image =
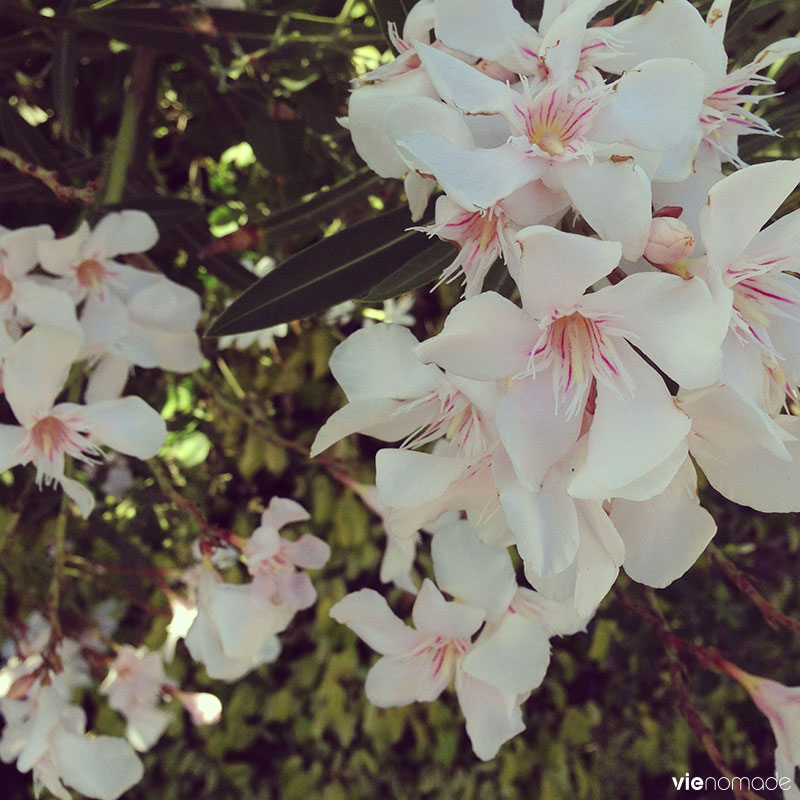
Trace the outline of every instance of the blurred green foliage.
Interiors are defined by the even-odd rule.
[[[379,522],[325,467],[302,454],[323,422],[344,400],[327,373],[328,356],[355,324],[333,327],[312,318],[298,323],[269,351],[221,351],[208,339],[206,367],[189,377],[137,372],[128,387],[162,410],[172,433],[160,459],[174,486],[210,523],[248,536],[272,495],[292,497],[309,507],[313,520],[305,526],[331,543],[331,563],[314,577],[321,599],[283,634],[280,660],[231,685],[209,680],[181,646],[170,674],[188,688],[212,690],[223,698],[224,718],[216,728],[195,728],[179,709],[167,735],[146,757],[146,777],[126,798],[265,800],[391,798],[590,800],[672,797],[671,775],[717,773],[678,709],[661,640],[611,594],[586,633],[554,642],[553,662],[544,684],[523,707],[528,728],[487,764],[475,760],[453,694],[435,703],[379,711],[366,703],[362,683],[374,656],[351,632],[329,619],[327,610],[349,590],[377,587],[383,536]],[[207,10],[193,3],[85,2],[81,0],[6,0],[0,3],[0,144],[54,171],[66,186],[103,180],[127,158],[123,196],[111,200],[151,211],[163,232],[151,264],[203,294],[208,324],[253,277],[238,260],[269,255],[279,261],[333,232],[402,203],[400,186],[367,174],[335,117],[345,114],[349,78],[390,56],[373,8],[360,0],[249,0],[247,12]],[[164,639],[169,607],[158,584],[191,564],[197,524],[162,491],[146,465],[130,461],[135,483],[124,501],[108,493],[88,522],[69,521],[68,580],[61,609],[66,632],[81,630],[93,605],[110,595],[129,603],[117,639],[157,647]],[[787,631],[769,629],[757,611],[704,559],[657,599],[676,635],[718,647],[746,670],[796,684],[799,647]],[[0,598],[5,628],[42,605],[50,575],[49,545],[59,496],[31,489],[31,473],[19,469],[0,485],[3,528],[15,509],[23,513],[0,567]],[[718,545],[787,613],[799,614],[800,531],[795,518],[750,513],[705,490],[703,497],[719,521]],[[770,774],[774,742],[767,723],[738,686],[686,659],[687,681],[698,708],[735,775]],[[47,221],[64,234],[84,215],[96,220],[108,205],[102,189],[94,206],[63,205],[36,180],[0,165],[0,224],[11,227]],[[726,45],[742,64],[768,42],[797,33],[800,23],[795,0],[736,0]],[[774,74],[784,95],[759,107],[785,138],[753,137],[742,145],[747,160],[800,156],[800,67],[790,62]],[[453,286],[417,295],[417,335],[428,335],[457,297]],[[326,454],[369,482],[374,442],[351,438]],[[113,154],[133,90],[143,101],[124,158]],[[0,771],[3,800],[30,797],[30,780],[11,767]],[[121,733],[120,717],[86,697],[90,721],[100,732]],[[397,613],[408,617],[412,600],[396,589],[389,596]],[[622,577],[618,589],[642,600],[641,588]],[[625,15],[646,5],[630,0],[611,8]],[[520,2],[522,10],[535,20],[540,2]],[[91,482],[100,485],[113,465],[99,467]],[[137,63],[147,69],[133,88],[129,79]]]

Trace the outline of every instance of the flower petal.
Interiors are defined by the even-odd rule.
[[[312,534],[303,534],[300,538],[285,545],[287,552],[297,567],[308,569],[321,569],[329,559],[331,551],[330,547],[326,542]]]
[[[499,63],[510,70],[525,73],[533,64],[531,56],[525,54],[526,49],[535,55],[539,51],[540,37],[534,29],[523,20],[519,13],[509,0],[436,0],[436,35],[448,47],[468,54]]]
[[[65,784],[89,798],[100,800],[115,800],[142,779],[144,771],[142,762],[129,744],[120,738],[108,736],[83,736],[58,728],[53,736],[49,756],[58,775]]]
[[[515,375],[526,368],[529,355],[539,336],[538,327],[533,319],[510,301],[495,292],[488,291],[457,304],[449,313],[442,332],[419,345],[414,351],[422,361],[435,363],[447,370],[461,376],[478,380],[495,380]]]
[[[129,396],[113,400],[109,400],[91,404],[84,408],[81,415],[93,437],[103,444],[119,452],[144,459],[153,457],[163,445],[166,439],[166,423],[159,413],[137,396]]]
[[[82,332],[76,314],[74,301],[67,293],[56,288],[33,280],[21,280],[14,285],[14,295],[18,313],[34,324],[48,325],[68,331],[75,336],[81,338]]]
[[[502,114],[509,105],[510,86],[490,77],[472,66],[440,49],[416,42],[415,47],[424,68],[442,100],[468,114]],[[418,129],[437,130],[421,124]]]
[[[484,761],[494,758],[502,744],[522,732],[525,728],[519,704],[519,697],[511,692],[506,692],[470,676],[462,670],[457,670],[455,684],[460,706],[465,718],[467,732],[476,755]]]
[[[409,167],[423,174],[434,176],[442,188],[454,202],[468,210],[487,209],[530,182],[542,178],[546,166],[538,159],[530,158],[514,146],[506,144],[492,149],[466,149],[458,146],[435,132],[418,130],[410,133],[398,142],[398,147]]]
[[[45,416],[52,407],[56,397],[61,390],[73,361],[77,358],[81,342],[75,335],[58,328],[37,324],[7,351],[3,371],[3,385],[6,398],[18,421],[25,427],[30,428],[41,417]]]
[[[261,520],[261,526],[269,526],[278,531],[285,526],[293,523],[306,521],[310,519],[310,514],[302,505],[288,498],[274,497],[270,501],[268,508],[262,513]]]
[[[437,698],[449,683],[450,675],[443,671],[436,675],[433,670],[431,661],[421,656],[390,657],[385,656],[374,664],[367,675],[365,686],[365,692],[368,700],[374,705],[380,708],[400,706],[419,701],[431,701]]]
[[[386,600],[382,595],[371,589],[363,589],[346,596],[331,608],[330,616],[338,622],[347,626],[376,652],[388,656],[399,656],[413,651],[424,640],[424,636],[403,623],[390,609]]]
[[[701,236],[707,251],[709,267],[725,271],[745,250],[762,227],[777,210],[800,181],[800,158],[793,161],[773,161],[747,167],[725,178],[710,189],[707,204],[700,217]]]
[[[695,8],[683,0],[659,0],[644,13],[631,17],[615,26],[614,31],[615,40],[624,43],[617,54],[609,54],[603,61],[603,70],[619,73],[632,69],[648,59],[667,57],[688,59],[696,63],[707,76],[706,94],[711,94],[726,73],[728,58],[720,39],[714,34]]]
[[[628,346],[623,345],[618,348],[618,356],[635,387],[631,395],[623,386],[618,393],[603,383],[598,381],[596,411],[589,431],[588,450],[586,465],[590,476],[599,483],[616,486],[624,486],[646,474],[667,458],[689,432],[690,420],[677,409],[661,377]]]
[[[516,240],[521,246],[521,269],[518,283],[524,310],[538,319],[546,317],[555,309],[562,309],[574,305],[581,297],[587,288],[607,275],[618,265],[622,254],[620,245],[616,242],[605,242],[588,237],[559,231],[548,226],[538,226],[526,227],[517,234]]]
[[[632,502],[625,500],[614,500],[611,505],[610,517],[625,544],[624,568],[628,575],[635,580],[655,588],[664,588],[685,573],[694,563],[717,532],[714,518],[698,503],[696,470],[691,460],[687,458],[673,480],[663,493],[643,502]]]
[[[573,205],[602,239],[620,242],[625,259],[635,261],[643,253],[648,239],[651,220],[651,196],[650,181],[644,171],[629,156],[615,162],[613,158],[608,161],[596,161],[592,164],[577,159],[572,161],[558,164],[554,167]]]
[[[493,619],[506,612],[517,587],[513,565],[506,548],[488,546],[478,539],[471,525],[466,520],[459,520],[437,530],[431,542],[431,552],[437,586],[463,603],[486,611],[487,619]]]
[[[524,488],[536,492],[543,483],[548,470],[569,452],[580,435],[583,413],[569,414],[565,403],[557,404],[550,371],[546,370],[533,378],[525,378],[517,382],[498,403],[496,421],[499,435],[514,467],[515,472]],[[584,391],[584,397],[576,404],[577,408],[583,409],[588,388],[588,384]]]
[[[22,444],[26,437],[26,432],[24,428],[18,425],[0,424],[0,472],[3,472],[23,462],[22,457]]]
[[[435,100],[439,97],[424,70],[414,69],[375,85],[357,87],[351,94],[348,107],[349,127],[354,147],[370,168],[382,177],[402,178],[408,168],[398,153],[395,141],[385,124],[391,113],[391,106],[399,100],[415,97],[425,97]]]
[[[38,259],[43,269],[52,274],[66,277],[71,267],[76,267],[85,256],[85,248],[90,236],[90,229],[88,223],[83,221],[74,233],[63,238],[38,242]]]
[[[697,123],[703,103],[705,76],[701,69],[691,61],[677,58],[657,58],[645,61],[626,73],[614,85],[608,101],[600,106],[595,116],[590,136],[593,141],[609,143],[621,142],[651,150],[664,150],[680,143]]]
[[[158,229],[150,215],[140,210],[125,210],[106,215],[94,228],[86,247],[90,256],[99,260],[112,258],[120,254],[147,252],[155,245],[159,237]]]
[[[737,443],[726,448],[725,458],[713,457],[709,449],[701,450],[693,444],[692,453],[709,481],[715,489],[732,501],[765,512],[789,512],[800,511],[800,440],[786,442],[786,447],[793,460],[788,462],[754,443]],[[800,438],[800,418],[781,415],[776,421],[785,432]]]
[[[377,498],[380,503],[396,508],[412,508],[436,500],[462,474],[470,463],[465,459],[440,456],[408,450],[387,448],[378,451],[376,455],[376,476]]]
[[[690,389],[712,384],[717,379],[722,363],[721,345],[725,334],[718,322],[718,311],[707,285],[698,278],[684,280],[674,275],[653,272],[630,275],[615,286],[603,289],[586,298],[585,305],[588,309],[607,312],[620,318],[620,326],[635,335],[629,340],[682,386]]]
[[[473,677],[490,684],[504,691],[521,694],[531,691],[539,686],[544,679],[550,660],[550,646],[548,633],[540,623],[534,619],[515,613],[506,613],[496,625],[484,632],[467,652],[462,663],[462,669]]]
[[[423,582],[414,604],[412,614],[415,627],[419,633],[429,636],[439,636],[445,639],[469,638],[479,629],[485,618],[484,610],[458,602],[447,602],[433,582],[426,578]]]
[[[503,511],[509,526],[516,536],[517,549],[525,564],[526,574],[530,571],[538,575],[549,575],[563,571],[574,561],[579,544],[579,524],[574,501],[567,494],[563,477],[558,469],[551,469],[538,493],[527,491],[518,483],[498,480]]]
[[[50,225],[35,225],[8,231],[0,234],[0,273],[13,282],[28,272],[38,263],[37,246],[54,240],[54,232]]]
[[[361,398],[371,398],[416,399],[438,388],[441,382],[441,372],[435,367],[423,364],[414,353],[419,342],[408,329],[401,325],[380,324],[360,329],[352,334],[335,349],[330,359],[331,372],[350,400]]]

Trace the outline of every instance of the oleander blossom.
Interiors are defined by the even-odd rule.
[[[79,482],[64,475],[67,456],[92,464],[102,457],[101,444],[125,454],[145,459],[154,456],[166,440],[166,426],[161,416],[140,398],[133,396],[83,405],[70,402],[55,403],[71,367],[78,356],[81,341],[74,335],[50,326],[37,325],[27,333],[6,353],[3,369],[3,384],[6,398],[19,424],[0,426],[0,469],[8,469],[19,464],[32,463],[36,468],[36,480],[39,485],[59,484],[78,505],[83,516],[88,516],[95,502],[91,492]]]

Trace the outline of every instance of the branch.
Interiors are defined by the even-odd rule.
[[[86,204],[94,203],[96,188],[91,184],[81,189],[64,186],[59,182],[57,172],[53,170],[48,170],[27,161],[15,152],[4,147],[0,147],[0,159],[8,162],[18,171],[39,181],[52,191],[60,202],[65,203],[76,201]]]
[[[639,616],[650,625],[662,641],[668,662],[672,687],[678,701],[679,708],[717,770],[731,782],[731,789],[736,800],[763,800],[761,796],[737,786],[733,780],[734,774],[722,755],[713,737],[713,733],[703,721],[691,698],[686,684],[685,667],[679,656],[679,649],[688,651],[705,667],[715,672],[727,672],[723,665],[728,663],[717,650],[693,644],[672,634],[667,622],[656,605],[653,589],[646,588],[648,603],[647,607],[620,590],[615,588],[615,594],[624,606]]]
[[[136,48],[130,75],[126,84],[120,124],[108,168],[105,184],[104,204],[108,205],[120,202],[123,196],[128,170],[133,158],[139,121],[142,113],[152,80],[153,70],[157,57],[157,51],[149,46],[141,46]]]
[[[175,506],[185,511],[198,527],[201,539],[201,544],[214,547],[220,547],[231,543],[234,535],[228,530],[212,524],[205,517],[193,502],[182,496],[172,484],[157,459],[153,458],[146,461],[149,468],[161,490]]]
[[[752,582],[745,573],[731,561],[715,545],[710,544],[706,550],[712,562],[725,576],[738,589],[757,607],[768,624],[774,629],[783,626],[800,635],[800,621],[781,612],[757,590]]]

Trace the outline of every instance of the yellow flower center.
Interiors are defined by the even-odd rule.
[[[532,141],[536,145],[549,154],[554,156],[559,155],[565,151],[565,144],[559,132],[549,129],[537,133]]]

